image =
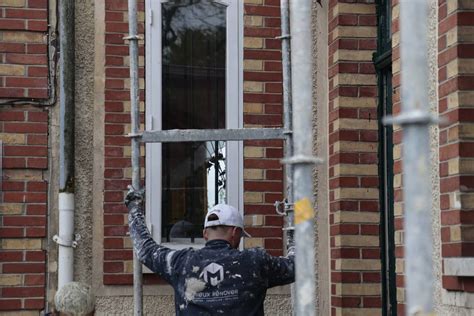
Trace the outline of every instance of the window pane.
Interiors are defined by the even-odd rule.
[[[163,4],[162,11],[162,129],[208,129],[225,128],[226,64],[226,6],[207,0],[182,0]],[[175,238],[187,238],[189,242],[202,236],[203,220],[208,208],[220,202],[225,202],[225,142],[195,142],[187,143],[162,144],[162,239],[168,241],[176,241]]]

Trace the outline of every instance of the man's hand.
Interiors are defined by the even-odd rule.
[[[129,190],[126,197],[124,202],[126,206],[130,209],[129,205],[133,202],[133,204],[137,205],[137,204],[141,206],[143,204],[145,195],[145,189],[143,188],[139,190],[134,189],[130,184],[129,187],[128,185]]]

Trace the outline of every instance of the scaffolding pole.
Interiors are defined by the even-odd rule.
[[[280,37],[282,41],[282,70],[283,102],[283,120],[284,130],[291,131],[292,129],[292,110],[291,79],[291,59],[289,19],[289,7],[288,0],[281,0],[280,4],[281,10],[281,35]],[[293,166],[290,164],[285,164],[285,179],[286,201],[287,206],[293,204],[293,185],[292,172]],[[284,146],[284,157],[290,157],[293,155],[293,138],[291,133],[289,133]],[[293,213],[291,212],[288,214],[286,226],[290,228],[294,226],[293,219]],[[293,238],[293,231],[288,229],[287,238],[287,244],[292,245],[294,241]]]
[[[137,4],[136,0],[128,0],[129,35],[123,39],[129,40],[130,68],[130,76],[131,130],[131,135],[138,135],[139,127],[140,123],[139,118],[139,89],[138,66],[138,42],[140,38],[137,33]],[[133,261],[134,307],[134,316],[141,316],[143,312],[143,283],[142,266],[135,253]],[[138,137],[132,137],[131,142],[132,185],[135,190],[140,190],[140,143]]]
[[[283,129],[292,131],[292,106],[291,83],[291,57],[289,9],[289,0],[280,0],[281,26],[281,37],[280,35],[282,50],[282,73],[283,107]],[[293,166],[290,164],[284,164],[284,177],[285,199],[283,204],[285,209],[283,213],[285,218],[286,244],[287,248],[294,246],[294,213],[293,204],[294,200],[293,183]],[[290,132],[284,144],[284,157],[292,157],[293,153],[293,138]],[[295,306],[295,286],[291,283],[291,300],[292,306]],[[294,309],[292,314],[295,314]]]
[[[402,112],[396,118],[385,120],[389,123],[401,125],[403,129],[403,181],[405,244],[406,294],[407,301],[406,308],[407,315],[430,315],[433,311],[433,288],[432,235],[432,224],[431,211],[432,205],[429,125],[437,121],[430,113],[428,103],[428,0],[401,0],[400,5],[401,47],[401,82]]]
[[[291,63],[293,120],[293,146],[294,156],[285,162],[293,164],[293,176],[295,223],[295,239],[296,253],[295,260],[296,274],[295,283],[296,291],[294,308],[297,315],[316,315],[315,300],[315,288],[316,288],[314,259],[315,251],[315,232],[313,202],[313,165],[316,159],[312,155],[313,142],[312,133],[312,43],[311,28],[312,0],[291,0],[290,5],[291,51]]]

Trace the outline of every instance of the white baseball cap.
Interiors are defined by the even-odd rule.
[[[225,204],[217,204],[209,210],[207,214],[205,219],[204,228],[215,226],[232,226],[241,228],[243,237],[251,237],[251,235],[247,233],[244,229],[244,224],[242,216],[237,209],[232,206]],[[217,220],[208,221],[208,217],[213,214],[217,216]]]

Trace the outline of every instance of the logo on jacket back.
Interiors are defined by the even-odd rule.
[[[224,271],[223,266],[220,265],[215,263],[211,263],[204,268],[200,275],[201,279],[202,277],[206,283],[210,283],[213,286],[215,286],[224,280]]]

